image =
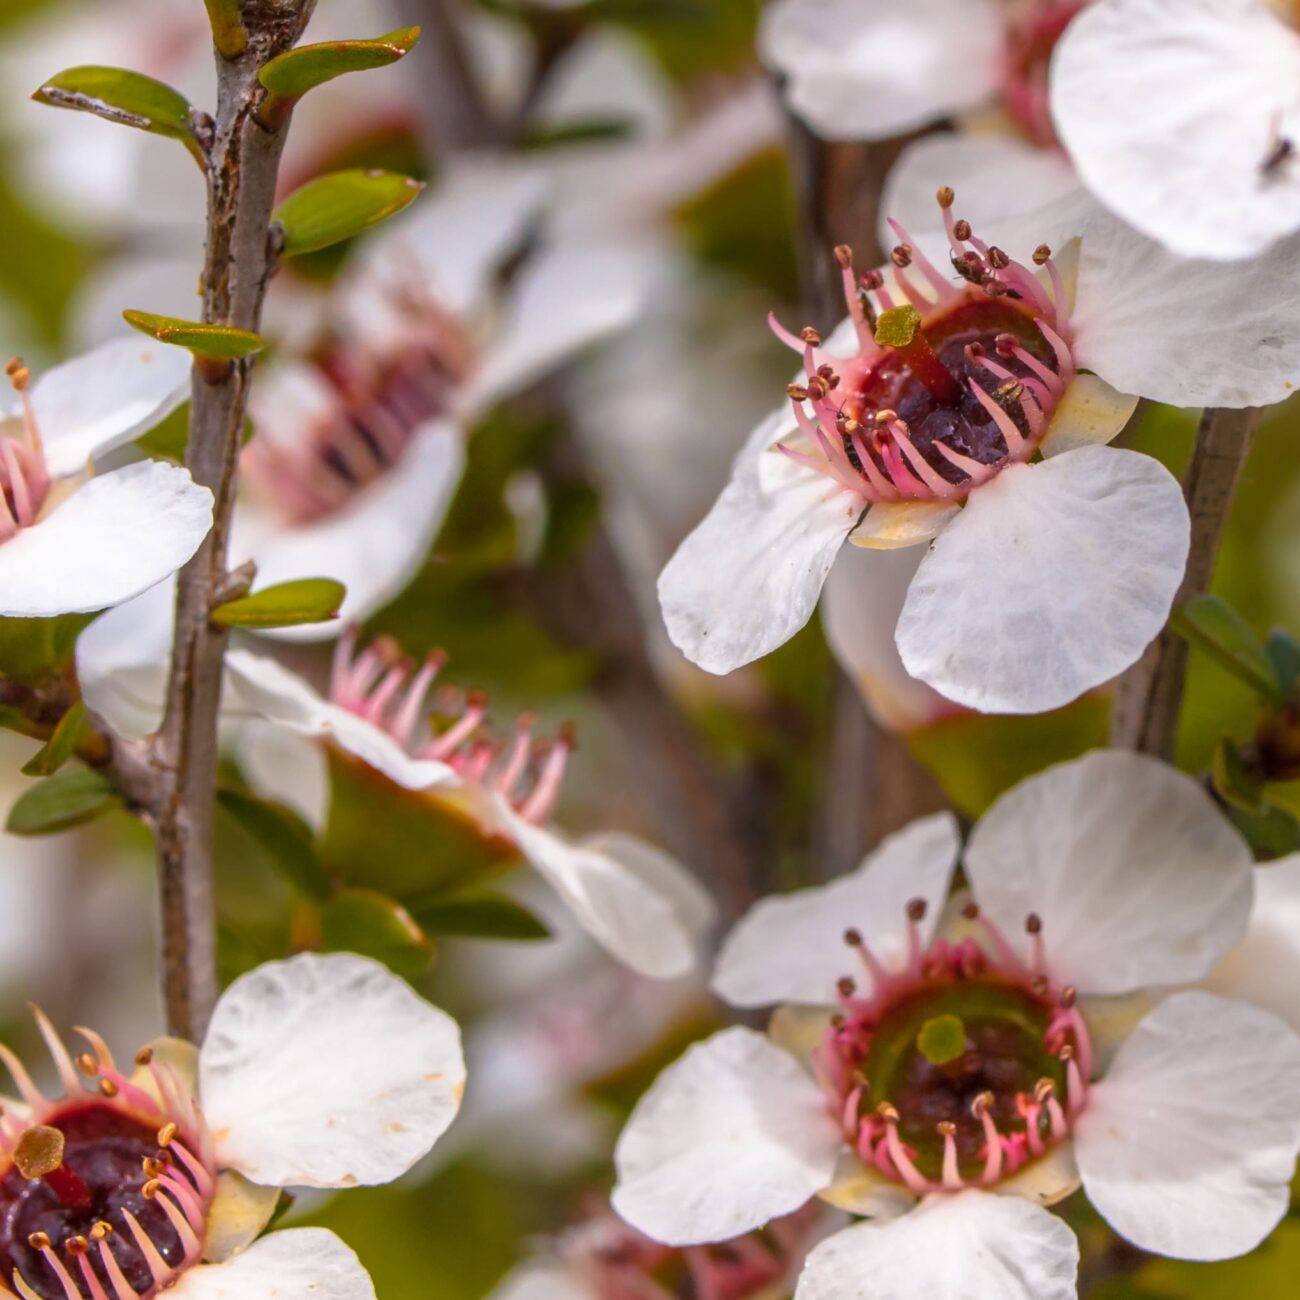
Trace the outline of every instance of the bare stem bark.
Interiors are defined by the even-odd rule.
[[[832,692],[832,725],[821,804],[813,830],[812,851],[816,875],[828,879],[853,868],[869,848],[914,817],[943,807],[946,802],[935,779],[898,738],[881,729],[869,715],[852,681],[837,670]],[[789,126],[799,210],[805,304],[815,326],[828,332],[846,313],[839,267],[832,254],[836,244],[850,244],[864,266],[877,265],[884,256],[877,235],[884,178],[907,140],[872,143],[830,143],[819,139],[797,120]]]
[[[1175,599],[1175,607],[1209,590],[1223,531],[1261,413],[1258,409],[1207,409],[1202,416],[1191,462],[1183,483],[1191,520],[1191,544],[1185,576]],[[1186,642],[1167,627],[1143,656],[1119,681],[1112,715],[1111,744],[1172,760],[1185,684],[1188,647]]]
[[[211,489],[215,497],[214,526],[202,546],[179,575],[172,661],[163,722],[151,754],[161,782],[153,817],[161,910],[163,991],[169,1032],[196,1041],[201,1039],[216,998],[213,825],[217,756],[217,718],[227,634],[208,618],[226,577],[226,554],[237,481],[237,457],[253,368],[252,359],[233,362],[216,378],[195,368],[192,386],[190,432],[186,462],[194,481]],[[256,331],[276,254],[270,228],[277,173],[288,127],[269,129],[255,118],[261,66],[296,43],[313,11],[316,0],[244,0],[240,13],[250,40],[237,58],[218,57],[218,101],[209,150],[207,243],[203,276],[203,321]]]

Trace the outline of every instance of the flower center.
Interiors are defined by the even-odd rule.
[[[1086,5],[1089,0],[1035,0],[1027,11],[1011,19],[1008,25],[1003,78],[1003,97],[1007,110],[1033,143],[1046,147],[1058,144],[1050,113],[1048,79],[1051,59],[1058,41],[1071,21]]]
[[[405,323],[401,342],[373,351],[337,344],[330,345],[315,361],[315,370],[331,394],[326,409],[317,415],[306,434],[291,441],[275,436],[276,409],[263,405],[254,416],[264,433],[246,447],[242,464],[253,485],[290,526],[308,523],[341,510],[362,490],[399,465],[412,440],[427,422],[449,412],[455,390],[470,372],[472,361],[469,345],[458,322],[433,301],[404,298],[392,305]]]
[[[537,719],[530,713],[518,717],[511,740],[493,737],[487,723],[487,697],[482,691],[439,691],[431,701],[431,689],[448,656],[442,650],[433,651],[418,670],[390,639],[380,639],[356,654],[357,630],[351,627],[340,639],[335,653],[330,692],[331,702],[382,729],[413,757],[447,763],[468,783],[505,798],[521,817],[538,824],[547,820],[557,801],[569,755],[575,747],[572,727],[564,726],[552,740],[535,740],[532,735]]]
[[[808,327],[797,338],[773,323],[775,333],[804,356],[805,379],[787,388],[802,438],[777,446],[786,456],[828,477],[869,504],[913,500],[958,501],[1009,464],[1027,461],[1035,452],[1075,371],[1068,340],[1072,337],[1063,282],[1045,245],[1036,250],[1034,261],[1048,272],[1050,292],[1029,269],[973,235],[969,223],[952,218],[953,191],[946,187],[938,193],[950,244],[952,266],[962,283],[954,285],[910,241],[902,228],[891,222],[901,241],[893,252],[892,286],[880,270],[857,276],[849,248],[836,249],[858,348],[853,356],[837,357],[824,350],[819,333]]]
[[[846,1139],[864,1161],[918,1194],[997,1184],[1065,1139],[1084,1104],[1092,1045],[1071,988],[1054,986],[1043,966],[1040,922],[1031,915],[1026,927],[1034,937],[1035,961],[1026,966],[992,924],[983,921],[988,950],[974,939],[937,940],[923,953],[915,927],[925,913],[918,900],[909,909],[912,939],[909,961],[903,972],[886,972],[855,930],[845,935],[873,979],[871,997],[860,997],[852,978],[840,981],[840,1007],[813,1062]]]
[[[19,358],[13,358],[4,369],[24,405],[20,432],[12,432],[3,425],[19,421],[0,423],[0,544],[13,538],[19,530],[35,523],[45,502],[51,483],[40,436],[28,390],[31,374]]]
[[[0,1054],[17,1083],[23,1104],[0,1115],[0,1278],[20,1278],[19,1293],[40,1300],[145,1300],[158,1294],[201,1257],[206,1216],[215,1188],[216,1173],[209,1138],[186,1087],[171,1067],[155,1062],[147,1049],[137,1058],[149,1088],[120,1074],[100,1039],[87,1034],[95,1051],[77,1059],[82,1074],[96,1083],[84,1085],[59,1039],[37,1014],[65,1086],[62,1100],[50,1102],[37,1090],[20,1062],[3,1046]]]

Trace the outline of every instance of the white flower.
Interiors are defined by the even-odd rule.
[[[1300,35],[1267,0],[1097,0],[1064,37],[1052,67],[1051,108],[1061,139],[1085,182],[1108,207],[1153,238],[1186,256],[1233,259],[1257,255],[1278,239],[1300,229],[1300,168],[1294,155],[1300,124]]]
[[[761,43],[766,61],[784,76],[791,108],[821,136],[831,139],[889,139],[953,116],[997,105],[1032,142],[1051,145],[1054,136],[1047,108],[1047,69],[1056,40],[1088,0],[1036,0],[1028,5],[997,0],[778,0],[766,9]]]
[[[961,923],[938,929],[959,847],[956,824],[947,814],[921,820],[888,840],[854,873],[823,887],[762,901],[737,927],[720,953],[713,987],[733,1004],[791,1003],[773,1018],[772,1037],[732,1027],[695,1046],[663,1073],[638,1104],[618,1145],[614,1206],[633,1226],[669,1244],[724,1239],[768,1221],[817,1195],[870,1220],[837,1233],[811,1253],[799,1282],[798,1300],[906,1300],[957,1295],[974,1300],[1065,1300],[1073,1296],[1078,1251],[1068,1228],[1044,1209],[1080,1185],[1114,1229],[1143,1249],[1190,1259],[1221,1259],[1252,1250],[1284,1215],[1300,1137],[1300,1040],[1269,1012],[1200,991],[1173,992],[1133,1025],[1133,994],[1201,978],[1244,934],[1251,897],[1251,853],[1194,781],[1143,756],[1103,751],[1034,776],[1002,797],[974,829],[962,859],[973,896]],[[851,945],[856,972],[848,977],[839,934]]]
[[[367,246],[334,293],[331,332],[320,361],[291,361],[262,375],[250,409],[258,435],[243,456],[251,494],[236,512],[235,558],[254,558],[265,585],[325,573],[348,587],[342,617],[362,620],[400,593],[424,561],[463,471],[465,429],[495,401],[531,383],[597,339],[628,322],[640,298],[636,261],[597,245],[545,244],[514,273],[503,291],[497,277],[539,215],[544,187],[534,170],[500,163],[463,164]],[[284,640],[319,640],[337,636],[337,625],[321,624],[277,631]]]
[[[100,1300],[148,1300],[161,1294],[191,1300],[319,1296],[334,1300],[373,1300],[374,1288],[356,1256],[330,1232],[314,1229],[279,1232],[258,1241],[285,1186],[336,1188],[392,1182],[425,1155],[455,1117],[465,1081],[457,1024],[376,963],[351,954],[303,955],[262,966],[235,981],[219,1000],[202,1046],[165,1038],[138,1053],[133,1074],[118,1069],[105,1042],[91,1030],[78,1029],[89,1050],[73,1059],[43,1014],[35,1013],[63,1087],[59,1098],[43,1096],[12,1051],[0,1050],[20,1096],[5,1101],[0,1127],[0,1253],[23,1300],[81,1300],[86,1291]]]
[[[181,467],[154,461],[137,462],[101,475],[93,475],[93,458],[121,446],[159,421],[183,400],[189,389],[190,358],[186,352],[139,338],[120,339],[54,368],[29,387],[29,372],[16,360],[7,367],[16,392],[0,405],[0,616],[41,617],[98,610],[129,600],[175,572],[192,556],[211,526],[212,496]]]
[[[665,978],[685,973],[695,964],[697,940],[711,922],[713,908],[706,892],[668,854],[630,835],[609,832],[574,844],[548,826],[574,740],[567,729],[548,742],[533,742],[534,717],[520,717],[510,742],[494,742],[486,725],[487,701],[481,691],[439,701],[439,708],[459,710],[459,717],[444,731],[430,732],[426,726],[427,696],[446,656],[435,652],[417,671],[388,645],[374,645],[353,658],[356,632],[349,632],[338,644],[329,701],[275,661],[236,650],[227,656],[227,677],[234,707],[251,712],[285,732],[336,747],[405,789],[424,792],[432,815],[440,810],[497,850],[525,858],[559,895],[585,931],[623,963],[644,974]],[[313,820],[321,820],[321,810],[304,809]],[[301,790],[301,774],[294,772],[293,783]]]

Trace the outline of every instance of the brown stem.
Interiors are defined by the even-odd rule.
[[[247,358],[230,364],[219,377],[205,377],[196,366],[192,384],[190,430],[186,462],[194,481],[211,489],[215,498],[213,529],[179,576],[172,661],[163,723],[152,748],[162,787],[154,815],[161,909],[163,988],[169,1032],[196,1041],[201,1039],[216,998],[213,824],[217,755],[217,720],[226,632],[208,621],[215,595],[226,581],[226,552],[237,481],[237,457],[254,363]],[[269,226],[285,129],[271,130],[255,119],[261,66],[299,40],[316,0],[243,0],[240,13],[249,42],[235,58],[218,57],[218,100],[208,158],[208,222],[204,273],[203,321],[256,331],[275,255]]]
[[[944,806],[943,794],[931,773],[915,759],[902,740],[886,732],[873,721],[849,678],[837,669],[832,690],[832,723],[821,804],[813,830],[814,871],[821,878],[830,878],[855,867],[865,851],[913,817]],[[862,266],[876,265],[884,258],[878,237],[880,196],[886,174],[908,140],[862,143],[832,143],[820,140],[801,123],[791,119],[789,130],[799,208],[805,304],[815,326],[828,332],[845,314],[841,274],[832,250],[841,243],[852,246]]]
[[[1185,576],[1175,598],[1175,608],[1210,589],[1221,538],[1261,412],[1257,409],[1232,410],[1208,408],[1201,417],[1191,463],[1182,483],[1191,519],[1191,544]],[[1172,761],[1185,683],[1188,643],[1167,627],[1142,657],[1119,681],[1112,714],[1110,743]]]

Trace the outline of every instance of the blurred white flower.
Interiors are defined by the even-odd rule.
[[[304,955],[262,966],[235,981],[220,999],[202,1046],[164,1038],[137,1054],[134,1073],[119,1071],[106,1044],[94,1031],[78,1030],[90,1049],[74,1060],[41,1012],[36,1017],[58,1071],[62,1096],[47,1099],[7,1047],[0,1052],[19,1092],[0,1120],[0,1259],[23,1300],[144,1300],[162,1294],[192,1300],[322,1293],[336,1300],[373,1300],[374,1288],[356,1256],[330,1232],[314,1229],[279,1232],[258,1241],[285,1186],[335,1188],[388,1183],[409,1169],[447,1129],[459,1106],[465,1075],[456,1023],[377,963],[350,954]]]
[[[7,369],[15,391],[0,403],[0,616],[41,617],[103,609],[131,599],[179,569],[197,549],[212,523],[212,495],[179,466],[147,460],[95,476],[92,459],[122,445],[160,421],[189,392],[190,360],[188,353],[143,339],[121,339],[53,368],[33,384],[22,362],[12,361]]]
[[[1300,1137],[1300,1040],[1275,1015],[1201,991],[1173,992],[1130,1028],[1115,997],[1198,979],[1244,935],[1251,899],[1251,852],[1193,780],[1142,756],[1103,751],[1034,776],[1002,797],[974,829],[962,859],[973,897],[960,922],[939,928],[960,844],[948,814],[923,819],[886,841],[856,872],[829,885],[763,901],[731,933],[714,972],[715,991],[742,1007],[791,1001],[773,1020],[772,1037],[730,1028],[687,1051],[642,1097],[619,1143],[614,1208],[635,1227],[668,1244],[724,1240],[789,1212],[816,1195],[869,1220],[836,1233],[811,1253],[798,1283],[799,1300],[836,1300],[865,1292],[880,1300],[959,1294],[972,1300],[1073,1300],[1079,1251],[1067,1226],[1043,1209],[1081,1185],[1111,1227],[1143,1249],[1183,1258],[1222,1259],[1252,1250],[1284,1215]],[[857,970],[849,977],[834,941],[844,935]]]
[[[1051,110],[1062,141],[1084,181],[1109,208],[1154,239],[1185,256],[1215,259],[1248,258],[1300,228],[1300,167],[1295,156],[1300,123],[1300,39],[1293,6],[1261,0],[1097,0],[1064,37],[1051,70]]]
[[[227,657],[228,707],[249,711],[284,732],[333,746],[405,789],[418,791],[500,852],[525,858],[560,896],[585,931],[622,962],[644,974],[665,978],[685,973],[695,965],[697,941],[712,921],[713,905],[704,889],[666,853],[632,836],[611,832],[573,844],[549,825],[574,739],[565,729],[548,742],[533,742],[534,717],[519,718],[511,741],[494,741],[486,725],[487,703],[481,692],[471,692],[462,702],[440,699],[439,704],[460,714],[443,732],[428,731],[426,698],[445,657],[433,654],[417,672],[388,646],[372,646],[353,659],[354,633],[339,642],[329,700],[273,660],[236,650]],[[324,810],[302,810],[319,824]]]

